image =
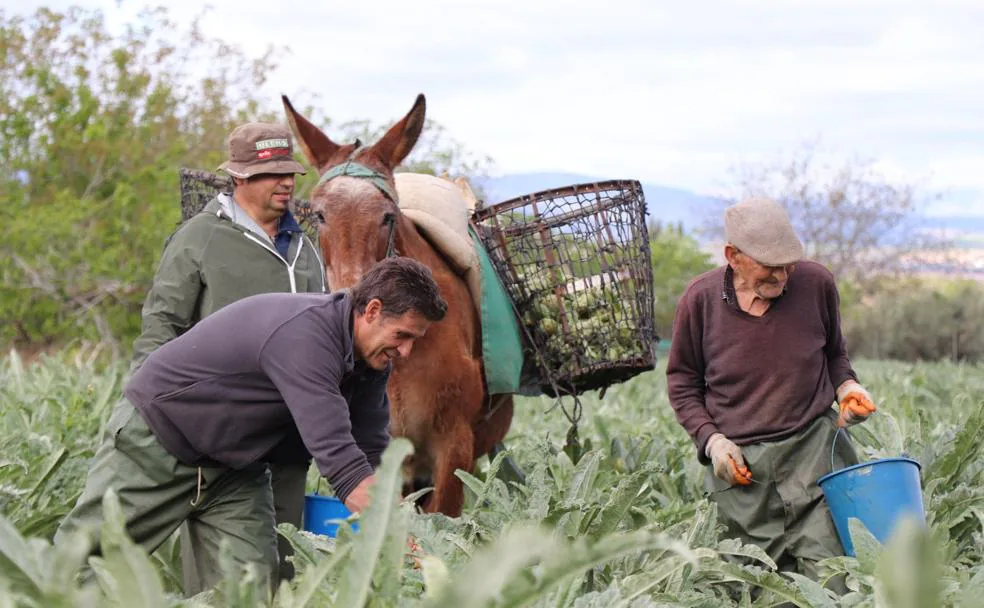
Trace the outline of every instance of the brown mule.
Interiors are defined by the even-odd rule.
[[[310,196],[312,210],[321,222],[319,237],[330,288],[335,290],[352,286],[373,264],[390,254],[414,258],[430,268],[449,307],[445,319],[434,324],[406,358],[395,362],[388,388],[392,435],[408,438],[416,446],[409,473],[416,479],[431,479],[434,490],[423,499],[424,511],[460,516],[464,500],[463,485],[454,470],[473,471],[476,459],[488,452],[507,435],[513,412],[512,395],[488,396],[484,378],[480,321],[466,283],[402,213],[397,205],[393,171],[410,153],[424,127],[425,99],[420,94],[411,110],[372,146],[338,145],[294,109],[285,95],[283,101],[291,128],[309,162],[318,170],[321,180]]]

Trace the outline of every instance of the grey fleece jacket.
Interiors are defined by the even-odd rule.
[[[224,466],[238,469],[253,463],[296,459],[296,454],[306,448],[338,497],[343,500],[363,479],[371,475],[389,441],[386,386],[390,371],[375,371],[353,357],[353,319],[350,293],[346,289],[332,294],[259,294],[228,304],[150,354],[125,387],[124,394],[140,412],[162,446],[183,463],[193,466]]]

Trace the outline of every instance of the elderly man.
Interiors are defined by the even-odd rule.
[[[194,518],[199,524],[192,528],[205,589],[221,581],[219,549],[226,541],[236,562],[257,564],[276,588],[278,565],[273,498],[266,463],[294,453],[310,453],[322,474],[348,508],[357,513],[367,506],[375,469],[388,442],[389,407],[385,389],[393,360],[408,356],[416,340],[446,314],[447,305],[428,267],[408,258],[389,258],[372,267],[353,289],[329,294],[258,294],[228,305],[153,352],[129,381],[108,423],[103,442],[94,456],[82,495],[55,535],[56,544],[69,532],[85,529],[97,540],[103,518],[102,498],[111,487],[119,495],[128,534],[149,551],[157,549],[184,521]]]
[[[836,430],[862,421],[876,409],[868,392],[860,385],[847,353],[840,326],[839,295],[832,274],[819,263],[803,260],[803,248],[783,207],[770,199],[751,198],[725,210],[726,265],[693,279],[679,301],[666,370],[669,398],[677,418],[696,444],[698,460],[708,466],[705,484],[729,536],[761,546],[782,568],[815,577],[817,560],[844,554],[816,479],[831,471],[831,447],[835,446],[834,465],[837,469],[857,462],[857,456],[845,436],[834,444]],[[840,411],[831,408],[836,399]]]
[[[296,174],[306,172],[294,159],[290,131],[285,125],[255,122],[236,127],[228,137],[228,158],[219,168],[232,176],[233,191],[220,194],[170,236],[142,312],[142,332],[134,344],[133,369],[140,366],[149,353],[187,331],[200,320],[231,303],[251,295],[274,292],[326,292],[325,275],[319,251],[304,234],[289,209]],[[311,458],[305,453],[270,463],[277,522],[301,526],[305,485]],[[192,517],[182,529],[181,542],[185,592],[190,596],[201,591],[195,547],[188,539],[196,536],[197,519]],[[290,543],[280,538],[281,576],[290,579],[294,570],[286,558],[292,553]]]

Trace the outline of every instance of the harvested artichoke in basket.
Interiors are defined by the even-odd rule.
[[[604,289],[599,286],[586,288],[576,292],[558,295],[552,291],[537,294],[523,320],[529,325],[538,327],[546,340],[544,355],[548,366],[564,374],[572,374],[581,368],[601,363],[621,361],[635,356],[639,353],[641,345],[633,328],[629,326],[631,319],[624,314],[619,294],[613,289]]]

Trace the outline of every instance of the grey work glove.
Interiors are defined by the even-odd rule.
[[[740,448],[721,433],[715,433],[709,438],[705,448],[705,454],[711,459],[715,476],[733,485],[749,485],[752,481],[752,474],[747,467]]]

